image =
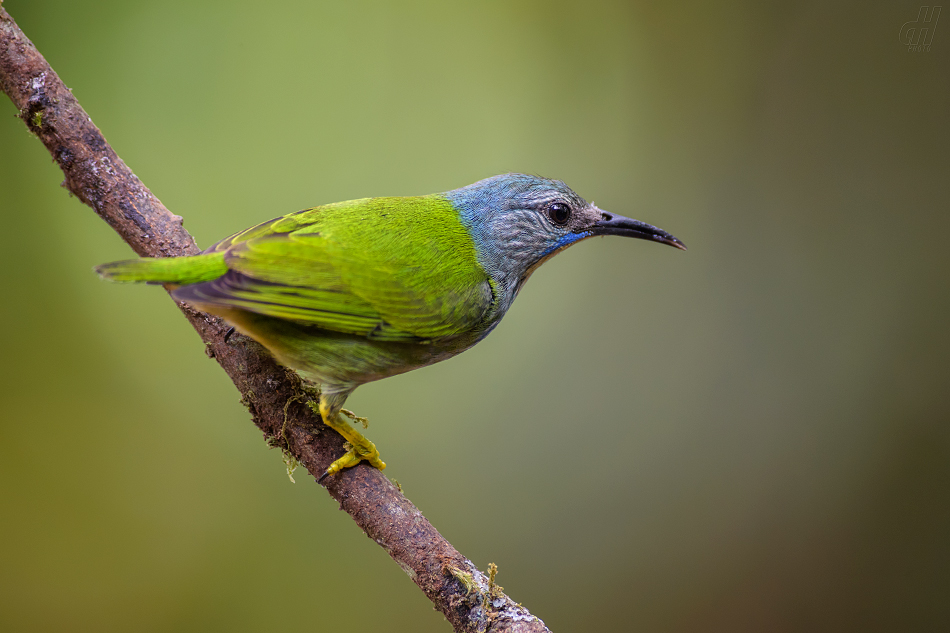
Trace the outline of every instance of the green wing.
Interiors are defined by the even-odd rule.
[[[473,242],[450,203],[440,195],[411,198],[374,198],[324,206],[279,218],[239,233],[209,248],[206,252],[223,252],[227,272],[216,280],[178,288],[174,294],[178,299],[199,305],[238,308],[339,332],[361,335],[380,340],[426,340],[452,336],[477,328],[491,305],[492,293],[487,274],[478,263]]]

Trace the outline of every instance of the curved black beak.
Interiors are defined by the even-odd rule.
[[[637,220],[606,212],[602,212],[602,219],[594,224],[588,229],[592,235],[616,235],[656,241],[686,251],[686,247],[678,238],[656,227]]]

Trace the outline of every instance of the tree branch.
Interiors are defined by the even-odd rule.
[[[0,6],[0,88],[11,98],[28,129],[42,141],[66,176],[63,184],[108,223],[141,256],[164,257],[198,254],[196,242],[183,227],[181,218],[169,212],[114,152],[84,110],[10,16]],[[458,632],[549,632],[540,620],[515,603],[436,531],[417,509],[380,471],[362,464],[326,480],[327,491],[370,538],[382,546],[422,590]],[[306,388],[296,374],[280,366],[261,346],[241,336],[225,342],[226,324],[219,319],[178,304],[205,343],[207,354],[218,362],[236,385],[255,422],[269,441],[293,455],[313,475],[318,477],[343,450],[343,439],[323,425],[319,417],[307,405]]]

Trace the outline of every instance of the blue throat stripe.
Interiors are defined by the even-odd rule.
[[[587,231],[577,233],[569,233],[560,238],[556,243],[556,244],[546,250],[542,255],[543,257],[562,249],[577,241],[591,236],[591,232]]]

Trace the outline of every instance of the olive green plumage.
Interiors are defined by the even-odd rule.
[[[96,272],[104,278],[118,282],[132,282],[190,284],[216,279],[228,271],[223,257],[216,253],[209,253],[190,257],[164,258],[146,258],[108,263],[97,267]]]
[[[278,218],[225,239],[207,250],[208,254],[220,253],[229,272],[211,282],[174,293],[187,302],[236,308],[380,341],[423,341],[458,335],[477,326],[492,298],[487,275],[477,262],[474,245],[449,202],[439,195],[401,198],[375,198],[332,204]]]
[[[142,259],[104,264],[95,270],[110,280],[169,284],[174,298],[221,317],[271,351],[279,361],[321,386],[320,409],[325,421],[348,439],[353,448],[327,471],[330,475],[363,459],[384,468],[373,445],[338,418],[346,397],[361,384],[414,369],[453,356],[478,342],[500,321],[526,279],[539,264],[571,244],[594,235],[616,234],[653,240],[683,248],[676,238],[647,224],[601,211],[558,181],[510,173],[446,193],[414,197],[371,198],[326,205],[273,219],[224,239],[195,257]]]

